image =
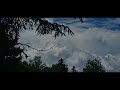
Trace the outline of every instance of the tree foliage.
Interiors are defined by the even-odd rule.
[[[38,71],[43,71],[46,66],[46,64],[42,62],[41,57],[42,56],[35,56],[33,60],[31,60],[33,59],[29,60],[29,64],[33,67]]]
[[[105,68],[103,66],[100,61],[100,59],[96,59],[96,58],[93,60],[88,60],[84,68],[83,67],[83,72],[97,72],[97,73],[101,72],[105,72]]]
[[[68,72],[68,66],[65,64],[63,59],[61,58],[58,62],[57,64],[53,64],[51,68],[51,72]]]
[[[17,67],[20,62],[20,61],[22,58],[21,53],[23,52],[23,48],[22,50],[19,46],[15,46],[17,45],[18,38],[15,36],[18,34],[15,34],[8,30],[9,28],[7,26],[5,27],[0,24],[0,38],[1,42],[0,47],[0,71],[17,71]]]
[[[19,36],[19,32],[25,30],[32,29],[33,31],[33,27],[36,27],[36,31],[39,35],[52,34],[53,30],[54,32],[54,36],[56,37],[60,35],[63,36],[61,35],[65,35],[66,31],[67,32],[72,35],[74,34],[69,28],[69,27],[64,25],[60,25],[56,23],[52,23],[48,22],[45,18],[33,17],[13,17],[15,18],[11,17],[1,17],[0,20],[0,24],[1,28],[3,28],[12,32],[15,34],[18,33]]]
[[[77,72],[77,69],[76,71],[75,66],[73,66],[71,70],[73,71],[71,72]]]

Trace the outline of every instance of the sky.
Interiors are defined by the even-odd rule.
[[[67,25],[75,34],[75,36],[66,36],[56,38],[56,39],[51,35],[38,36],[35,32],[35,30],[22,32],[20,35],[20,39],[19,42],[24,43],[31,43],[31,44],[34,48],[41,49],[47,49],[51,48],[51,49],[47,51],[43,51],[39,52],[35,50],[29,48],[26,52],[29,56],[29,57],[27,60],[34,58],[34,56],[40,56],[42,57],[42,61],[46,63],[49,67],[50,66],[53,64],[57,63],[60,58],[63,58],[65,62],[69,67],[70,69],[74,66],[76,67],[77,71],[79,71],[81,72],[88,59],[93,59],[99,57],[101,60],[102,65],[105,67],[106,71],[111,72],[119,72],[120,70],[120,18],[83,18],[84,23],[81,23],[79,19],[69,18],[46,18],[49,22],[54,23],[54,22],[57,23]],[[25,60],[27,59],[22,59]]]

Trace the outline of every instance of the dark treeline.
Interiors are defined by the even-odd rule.
[[[29,60],[28,62],[26,61],[21,62],[20,67],[20,71],[25,72],[73,72],[73,73],[77,72],[75,73],[80,72],[76,70],[75,66],[71,67],[73,68],[71,70],[67,64],[65,64],[64,59],[60,58],[62,59],[58,60],[58,63],[54,64],[50,67],[49,67],[44,63],[42,62],[44,61],[42,61],[40,56],[35,56],[34,58]],[[105,72],[105,69],[102,65],[99,59],[95,58],[94,60],[88,60],[83,69],[83,72]]]

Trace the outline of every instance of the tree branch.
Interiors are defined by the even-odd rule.
[[[31,48],[38,51],[47,51],[53,48],[55,45],[51,47],[50,48],[45,50],[46,49],[41,49],[39,50],[35,48],[34,48],[31,46],[27,44],[18,43],[19,45],[26,46],[29,48]]]

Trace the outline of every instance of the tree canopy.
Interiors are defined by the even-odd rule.
[[[73,66],[71,70],[73,71],[71,72],[77,72],[77,69],[76,71],[75,66]]]
[[[53,64],[51,68],[51,72],[68,72],[68,66],[65,64],[63,59],[61,58],[58,62],[57,64]]]
[[[88,60],[84,68],[83,67],[83,72],[97,72],[97,73],[101,72],[105,72],[105,68],[103,66],[100,61],[101,60],[96,58],[93,60]]]

